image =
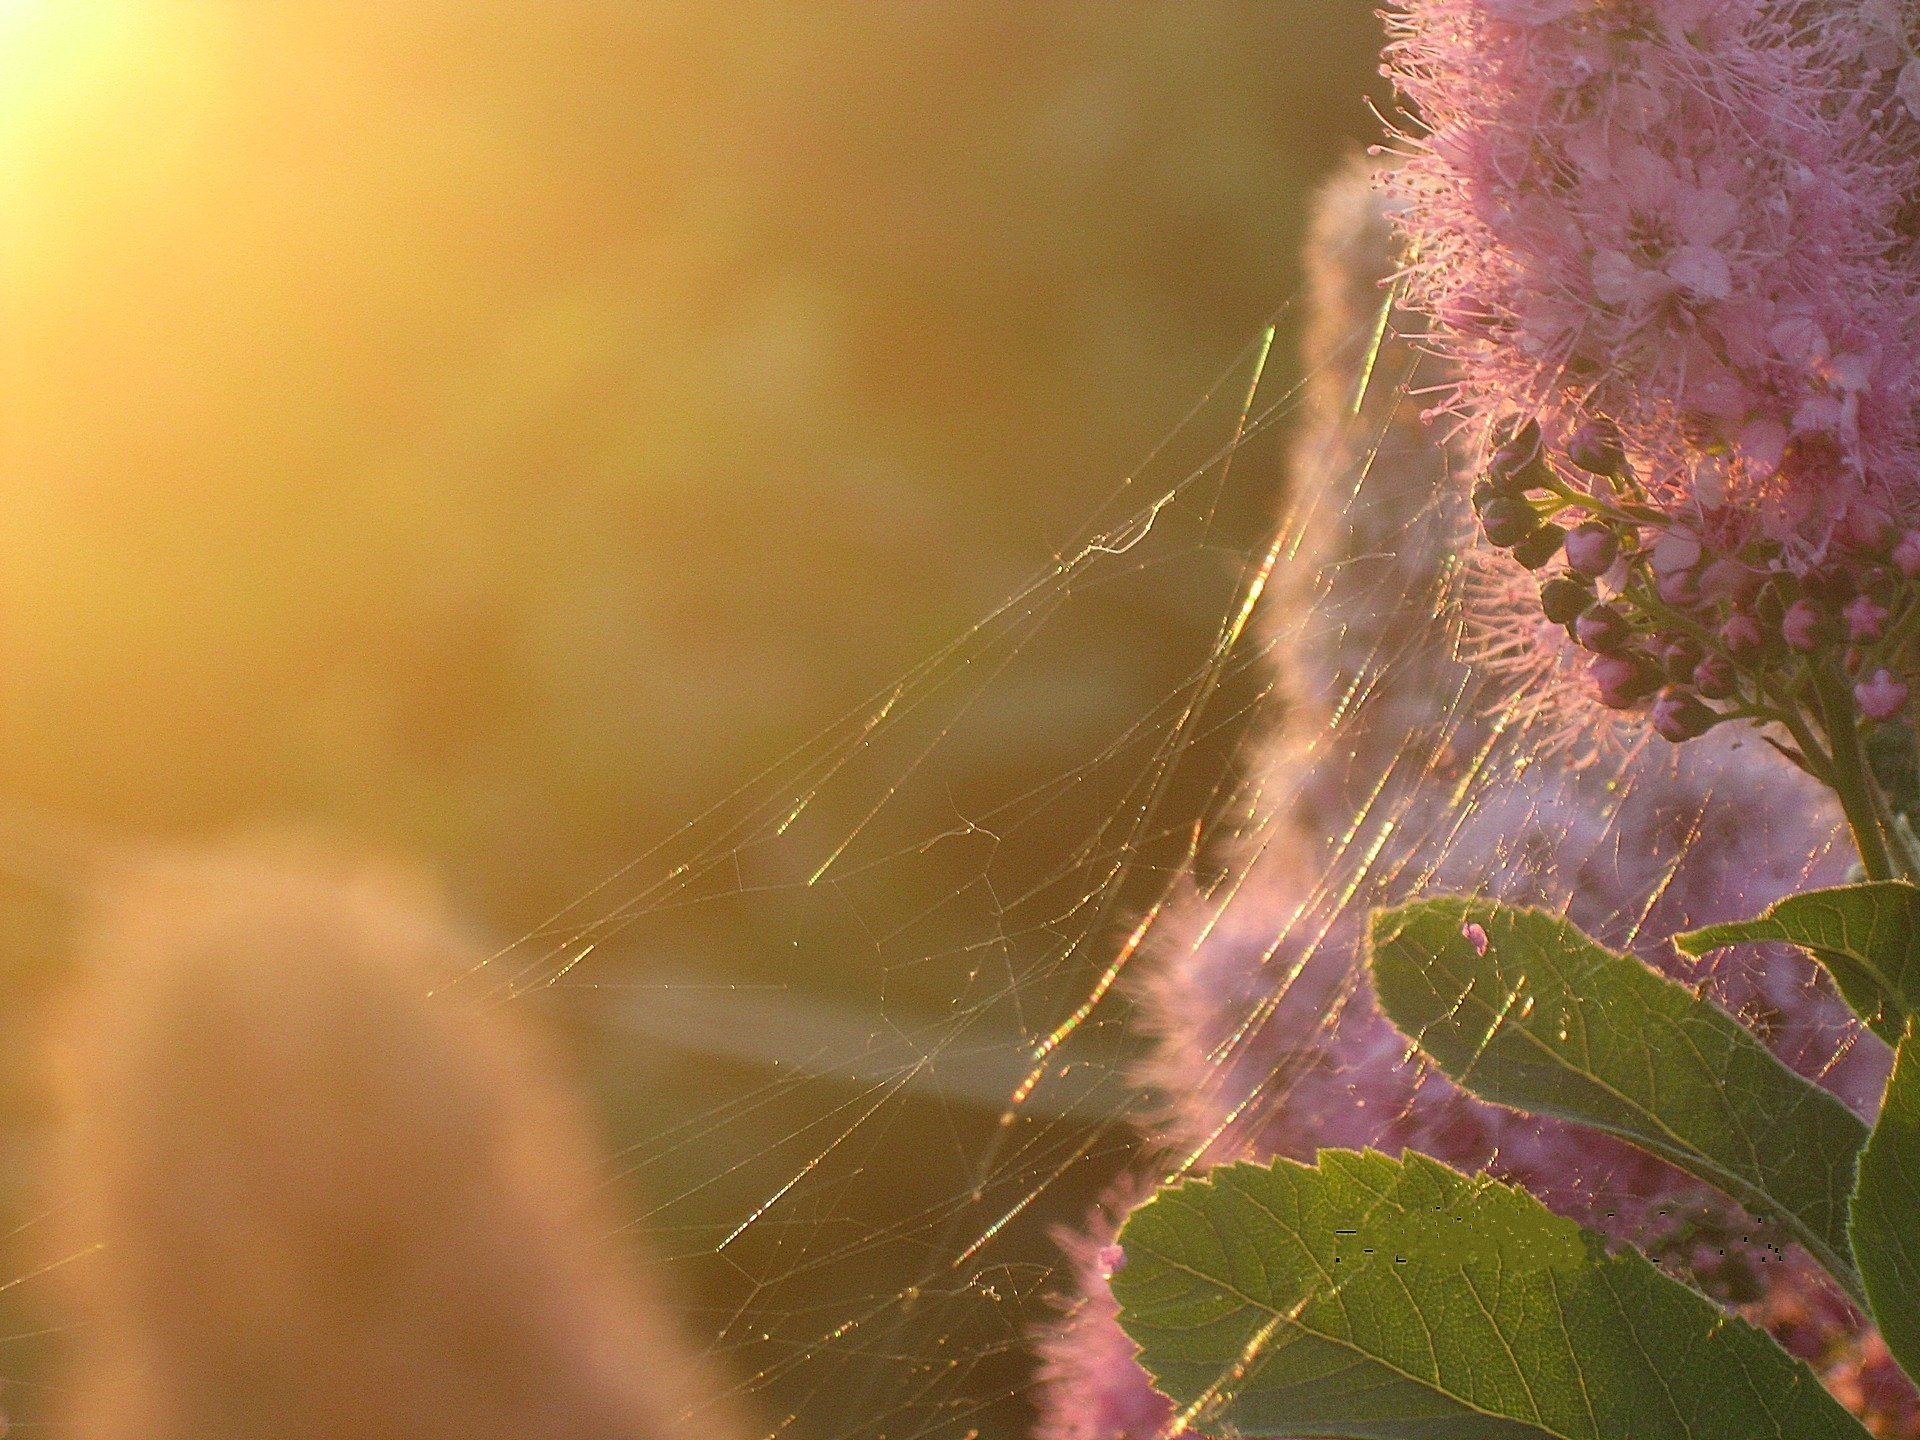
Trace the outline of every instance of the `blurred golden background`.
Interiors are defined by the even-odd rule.
[[[1164,438],[1152,483],[1169,483],[1226,440],[1226,422],[1175,429],[1276,313],[1284,331],[1303,199],[1320,174],[1369,137],[1375,22],[1362,0],[974,0],[389,0],[0,0],[0,827],[7,1036],[60,987],[62,904],[42,830],[132,844],[292,820],[427,858],[490,933],[511,941],[586,894],[586,920],[624,899],[593,888],[1018,591]],[[1060,611],[982,702],[941,722],[951,742],[902,798],[889,855],[1075,770],[1151,712],[1204,655],[1243,553],[1259,546],[1280,478],[1264,440],[1174,557]],[[773,877],[735,879],[751,903],[675,908],[625,931],[597,974],[777,978],[779,1003],[738,1011],[765,1029],[814,1012],[938,1017],[956,981],[913,960],[1007,934],[1008,897],[1043,886],[1140,777],[1115,766],[1058,795],[993,852],[994,899],[875,960],[936,897],[966,891],[989,864],[963,846],[858,896],[864,942],[796,918]],[[782,1148],[827,1101],[786,1091],[639,1175],[633,1208],[669,1234],[720,1325],[770,1325],[897,1274],[877,1251],[796,1291],[705,1258],[791,1161]],[[566,994],[551,1001],[606,1095],[610,1129],[628,1146],[764,1091],[751,1055],[676,1064],[669,1083]],[[906,1148],[868,1151],[846,1200],[877,1233],[969,1182]],[[1184,834],[1228,762],[1229,726],[1161,798],[1155,833]],[[979,1369],[987,1405],[957,1429],[1019,1430],[1016,1344]],[[1007,1027],[1046,1029],[1105,961],[1087,948]],[[854,826],[904,771],[827,798],[821,834]],[[0,1345],[0,1373],[31,1383],[39,1341]],[[31,1133],[35,1089],[13,1075],[9,1132]],[[782,1391],[807,1435],[856,1431]],[[1098,1186],[1094,1172],[1049,1210],[1064,1219]]]

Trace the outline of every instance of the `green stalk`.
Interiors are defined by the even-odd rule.
[[[1841,804],[1868,880],[1892,880],[1895,872],[1887,847],[1880,809],[1860,745],[1852,701],[1842,677],[1829,665],[1815,665],[1813,681],[1821,712],[1831,760],[1831,784]]]

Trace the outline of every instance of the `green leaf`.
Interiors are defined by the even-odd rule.
[[[1764,1335],[1656,1269],[1635,1250],[1609,1256],[1600,1241],[1524,1193],[1484,1176],[1467,1178],[1430,1159],[1325,1150],[1312,1168],[1291,1161],[1222,1167],[1206,1179],[1169,1186],[1131,1216],[1118,1237],[1127,1261],[1112,1280],[1121,1320],[1156,1383],[1203,1433],[1378,1440],[1860,1440],[1866,1433],[1805,1370]]]
[[[1599,1128],[1653,1152],[1732,1195],[1759,1218],[1777,1218],[1842,1285],[1860,1294],[1846,1232],[1848,1203],[1867,1128],[1837,1097],[1793,1073],[1730,1016],[1637,960],[1608,951],[1557,915],[1449,896],[1374,914],[1370,963],[1384,1013],[1459,1085],[1490,1101]],[[1470,925],[1482,927],[1484,952],[1465,933]]]
[[[1830,971],[1847,1003],[1889,1044],[1897,1044],[1907,1020],[1920,1005],[1920,890],[1903,882],[1887,881],[1811,891],[1788,897],[1754,920],[1713,926],[1677,936],[1675,942],[1682,951],[1697,956],[1738,943],[1787,942],[1803,948]]]
[[[1853,1244],[1873,1316],[1892,1354],[1909,1375],[1920,1379],[1920,1039],[1911,1023],[1900,1043],[1878,1121],[1859,1166],[1859,1185],[1852,1204]]]

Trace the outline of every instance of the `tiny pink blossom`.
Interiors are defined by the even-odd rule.
[[[1469,921],[1462,926],[1461,933],[1478,955],[1483,957],[1488,953],[1490,942],[1487,932],[1479,923]]]
[[[1843,615],[1847,625],[1848,638],[1855,643],[1869,643],[1881,639],[1885,632],[1886,623],[1890,616],[1889,610],[1864,593],[1856,597],[1844,608]]]
[[[1883,668],[1877,670],[1870,679],[1857,683],[1854,687],[1854,696],[1863,714],[1870,720],[1885,721],[1897,716],[1906,706],[1909,696],[1909,686]]]
[[[1815,651],[1827,642],[1831,627],[1828,616],[1817,606],[1807,600],[1800,600],[1788,607],[1781,619],[1781,636],[1791,648],[1804,653]]]
[[[1094,1258],[1094,1268],[1101,1278],[1109,1279],[1126,1267],[1127,1257],[1122,1247],[1116,1243],[1108,1243],[1098,1249]]]

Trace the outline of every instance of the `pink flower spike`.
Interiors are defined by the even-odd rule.
[[[1856,643],[1869,643],[1881,639],[1885,632],[1885,626],[1890,614],[1889,610],[1876,602],[1868,595],[1863,594],[1854,598],[1845,608],[1843,613],[1847,626],[1849,639]]]
[[[1102,1279],[1109,1279],[1126,1267],[1127,1257],[1122,1247],[1116,1243],[1109,1243],[1100,1247],[1094,1258],[1095,1269]]]
[[[1477,955],[1485,957],[1490,945],[1489,937],[1483,926],[1476,922],[1468,922],[1462,926],[1461,932],[1463,937],[1472,945]]]
[[[1909,700],[1909,686],[1882,667],[1871,678],[1854,685],[1854,696],[1863,714],[1870,720],[1879,721],[1889,720],[1901,713]]]

